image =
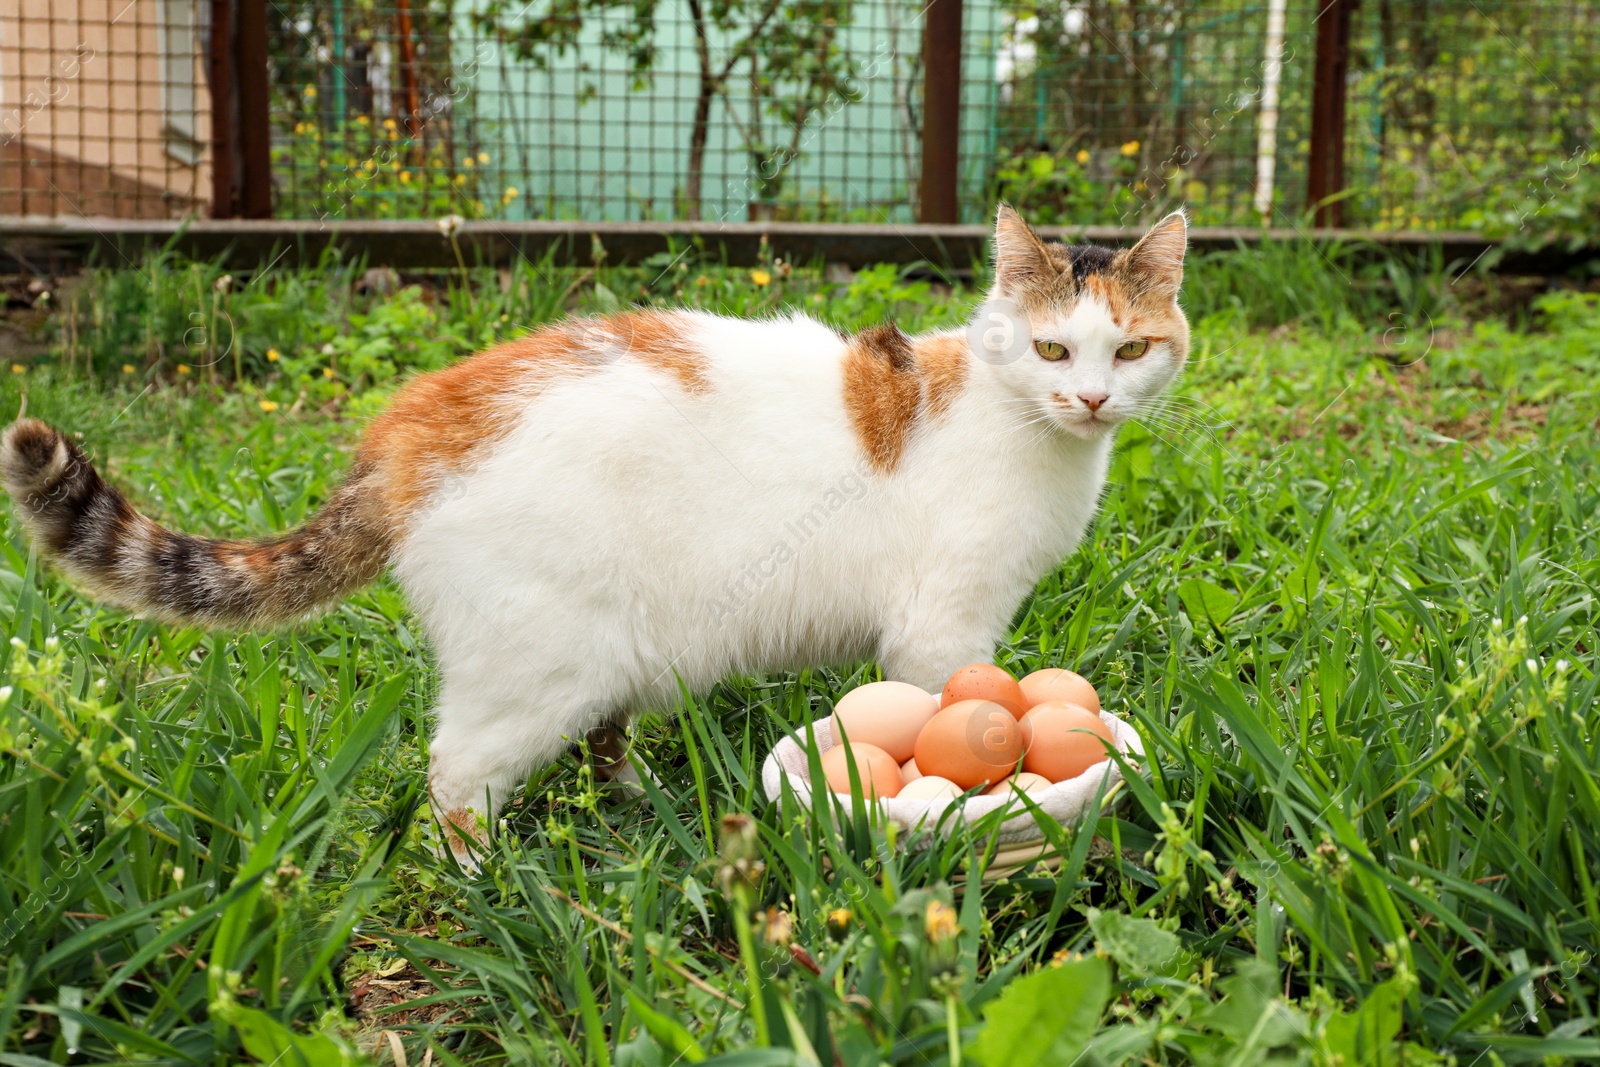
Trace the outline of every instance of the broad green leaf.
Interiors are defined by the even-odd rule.
[[[1234,611],[1238,598],[1219,585],[1206,579],[1192,578],[1178,584],[1177,592],[1185,610],[1196,625],[1208,625],[1220,630]]]
[[[657,1042],[687,1062],[698,1063],[706,1060],[706,1054],[687,1029],[680,1022],[656,1010],[645,995],[630,985],[625,987],[625,992],[631,1008],[646,1029]]]
[[[1014,981],[984,1013],[985,1023],[971,1049],[976,1059],[987,1067],[1056,1067],[1074,1062],[1093,1037],[1110,992],[1109,965],[1101,958],[1089,958],[1042,970]]]
[[[1182,954],[1182,943],[1176,934],[1161,928],[1154,920],[1133,918],[1122,912],[1107,912],[1091,908],[1088,913],[1090,927],[1095,934],[1097,949],[1113,958],[1123,969],[1138,975],[1168,974]]]
[[[211,1005],[213,1015],[226,1021],[238,1034],[247,1052],[259,1062],[277,1067],[354,1067],[367,1064],[368,1060],[344,1042],[326,1033],[296,1034],[266,1012],[244,1006],[225,994]]]

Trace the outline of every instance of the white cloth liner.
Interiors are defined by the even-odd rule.
[[[920,798],[884,798],[872,802],[890,819],[908,831],[923,823],[936,824],[950,805],[961,803],[960,818],[974,821],[1011,803],[1021,813],[1002,822],[997,836],[1001,845],[1041,839],[1034,813],[1016,799],[978,795],[964,800]],[[1047,789],[1026,794],[1036,806],[1064,826],[1073,824],[1093,805],[1104,781],[1107,791],[1122,780],[1121,768],[1109,758],[1075,778],[1053,784]],[[812,798],[804,731],[778,741],[762,765],[762,788],[769,801],[781,795],[784,778],[800,803],[810,808]],[[1109,728],[1118,751],[1131,758],[1143,755],[1142,741],[1129,723],[1102,710],[1099,717]],[[811,723],[819,754],[834,747],[831,715]],[[848,812],[853,798],[841,794],[838,799]]]

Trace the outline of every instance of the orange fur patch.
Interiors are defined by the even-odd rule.
[[[845,409],[869,462],[875,469],[887,473],[897,466],[924,411],[937,417],[947,411],[965,381],[967,344],[960,335],[940,335],[911,341],[894,325],[885,325],[862,331],[849,340],[843,363]]]
[[[441,477],[466,467],[480,450],[501,438],[529,402],[560,382],[597,371],[618,358],[635,358],[669,376],[687,393],[700,394],[710,389],[703,356],[693,345],[681,317],[668,312],[634,311],[599,319],[577,320],[550,327],[484,351],[442,370],[420,376],[370,425],[360,451],[360,461],[372,469],[392,523],[403,530],[407,514],[437,489]]]
[[[1123,285],[1115,278],[1102,273],[1091,273],[1083,279],[1082,291],[1084,295],[1097,298],[1105,305],[1114,324],[1123,326],[1129,307],[1129,298]]]
[[[614,315],[602,321],[630,355],[640,359],[673,377],[686,393],[700,395],[710,390],[704,354],[694,345],[687,332],[683,318],[673,313],[653,310],[641,310]]]
[[[924,384],[924,402],[929,413],[937,418],[947,412],[965,385],[968,371],[969,345],[964,334],[950,333],[918,338],[912,344],[918,368]]]

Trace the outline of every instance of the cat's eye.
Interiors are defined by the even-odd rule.
[[[1061,360],[1066,354],[1066,349],[1064,345],[1058,342],[1040,340],[1035,342],[1035,347],[1038,353],[1043,359],[1053,361]]]
[[[1127,342],[1118,348],[1116,352],[1117,358],[1127,360],[1138,359],[1146,353],[1149,347],[1149,341],[1142,339]]]

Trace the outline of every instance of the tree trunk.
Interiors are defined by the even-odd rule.
[[[688,220],[700,220],[702,216],[702,183],[710,114],[717,86],[711,67],[711,59],[704,14],[700,0],[690,0],[689,7],[694,26],[699,73],[698,90],[692,123],[688,165],[684,190],[684,211]]]

